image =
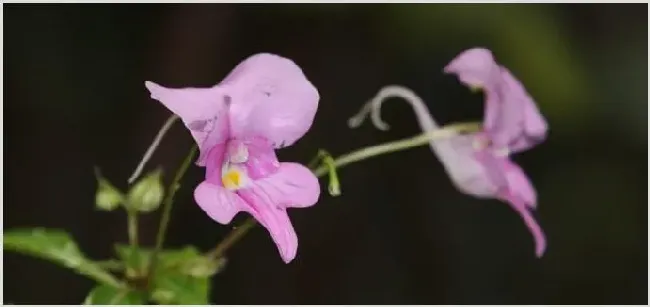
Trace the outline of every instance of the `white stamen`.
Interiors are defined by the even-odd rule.
[[[510,155],[510,152],[508,148],[506,147],[502,147],[504,148],[500,148],[493,151],[493,154],[498,157],[506,157]]]
[[[249,157],[249,153],[247,148],[248,147],[241,143],[240,142],[234,150],[234,152],[230,152],[229,155],[229,161],[233,163],[243,163],[247,162]]]

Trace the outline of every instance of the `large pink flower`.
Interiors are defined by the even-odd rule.
[[[152,96],[181,118],[198,145],[200,152],[197,164],[206,167],[206,179],[195,189],[195,201],[211,218],[220,223],[228,224],[239,211],[248,212],[266,228],[277,245],[283,260],[288,263],[296,257],[298,240],[287,213],[286,209],[290,207],[306,207],[314,205],[319,198],[320,190],[318,179],[305,167],[296,163],[280,163],[276,157],[275,149],[291,145],[304,135],[311,126],[318,106],[319,96],[317,89],[308,81],[300,68],[290,60],[273,54],[256,54],[243,61],[220,83],[210,88],[190,88],[174,89],[166,88],[149,81],[145,83]]]

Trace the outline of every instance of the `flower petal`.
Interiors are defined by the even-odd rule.
[[[198,205],[214,220],[222,224],[226,224],[230,223],[236,214],[241,211],[247,210],[248,206],[244,202],[238,195],[220,186],[204,181],[194,190],[194,198]]]
[[[495,157],[488,152],[484,151],[473,154],[467,154],[471,149],[470,145],[466,145],[472,140],[464,136],[452,139],[452,145],[447,149],[453,149],[457,153],[455,158],[450,158],[453,151],[449,151],[450,155],[438,155],[445,166],[445,168],[457,187],[463,192],[480,198],[499,198],[507,202],[519,213],[535,239],[536,249],[536,255],[540,258],[546,247],[546,239],[540,227],[526,207],[533,208],[535,204],[535,191],[520,167],[503,157]],[[509,164],[508,168],[504,168],[505,164]]]
[[[511,143],[523,135],[524,111],[525,105],[523,104],[524,100],[529,97],[520,95],[518,91],[505,83],[501,82],[489,88],[486,88],[485,121],[484,130],[491,140],[493,148],[497,149],[502,148],[509,148]]]
[[[522,199],[508,192],[504,192],[502,196],[503,200],[509,203],[512,208],[519,213],[525,224],[533,236],[535,243],[535,253],[537,257],[541,257],[544,253],[546,249],[547,244],[545,235],[543,231],[540,226],[527,208]]]
[[[510,143],[509,147],[512,152],[519,152],[524,151],[544,141],[547,135],[548,125],[546,121],[540,112],[535,102],[530,96],[520,81],[517,80],[508,69],[502,68],[502,77],[503,87],[508,89],[508,97],[505,98],[511,103],[507,103],[502,107],[507,108],[516,108],[517,110],[514,116],[517,116],[516,123],[509,141]]]
[[[311,171],[302,165],[295,163],[281,163],[276,173],[266,178],[254,181],[254,185],[268,197],[269,201],[282,207],[298,207],[300,208],[312,206],[318,201],[320,193],[320,188],[319,181]]]
[[[495,148],[507,148],[512,152],[518,152],[526,150],[540,143],[546,138],[547,128],[547,123],[540,113],[534,101],[523,86],[508,69],[499,65],[489,50],[482,48],[474,48],[462,52],[445,67],[445,72],[456,74],[460,81],[470,87],[479,87],[485,90],[484,130],[489,134]]]
[[[495,61],[491,51],[484,48],[474,48],[463,51],[458,55],[444,68],[444,72],[456,74],[459,80],[468,87],[475,88],[486,88],[491,86],[495,83],[499,81],[499,66]]]
[[[223,164],[226,157],[226,152],[227,144],[222,143],[216,145],[209,149],[207,154],[205,156],[204,163],[206,170],[205,177],[206,181],[218,186],[223,186],[221,181]]]
[[[251,56],[238,65],[219,86],[231,96],[233,101],[230,113],[232,136],[243,139],[251,137],[261,136],[271,141],[275,149],[291,145],[304,135],[311,126],[318,106],[319,94],[317,90],[305,76],[300,67],[290,60],[276,55],[263,53]]]
[[[288,263],[294,259],[297,253],[298,243],[298,239],[285,208],[271,202],[269,198],[265,195],[263,191],[256,187],[238,190],[238,193],[246,202],[249,206],[248,212],[262,225],[266,228],[277,246],[284,263]]]
[[[206,88],[167,88],[146,80],[145,85],[150,92],[152,98],[159,101],[172,112],[179,116],[185,125],[190,131],[200,150],[200,154],[196,164],[204,167],[209,149],[217,144],[224,142],[228,137],[228,101],[226,97],[218,87]]]
[[[494,198],[501,183],[493,180],[499,176],[490,176],[492,168],[486,168],[485,163],[490,163],[480,159],[480,156],[476,156],[476,151],[473,146],[475,135],[460,135],[450,138],[434,140],[429,144],[443,165],[447,173],[454,184],[461,192],[480,198]]]
[[[518,97],[512,97],[513,92],[509,87],[504,87],[502,75],[502,69],[495,60],[492,54],[488,49],[480,48],[472,48],[462,52],[447,65],[444,72],[456,74],[459,80],[464,84],[473,88],[483,88],[485,93],[484,121],[483,128],[489,135],[492,142],[496,147],[500,148],[507,147],[510,141],[518,136],[516,135],[521,132],[518,128],[521,121],[523,121],[523,105],[519,105]]]
[[[254,180],[267,177],[276,172],[280,165],[280,163],[277,158],[275,151],[269,141],[260,137],[248,139],[242,143],[246,146],[248,153],[248,159],[245,164],[247,171],[249,177]]]
[[[532,209],[536,208],[537,202],[537,196],[536,191],[532,184],[525,173],[521,167],[511,161],[506,161],[504,166],[506,178],[507,178],[508,186],[509,191],[520,198],[528,208]]]

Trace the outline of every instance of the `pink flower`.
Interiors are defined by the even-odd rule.
[[[287,213],[286,209],[292,207],[309,207],[317,202],[320,192],[319,181],[308,168],[296,163],[280,163],[274,150],[291,145],[304,135],[311,126],[318,106],[319,96],[317,89],[308,81],[300,68],[290,60],[273,54],[256,54],[243,61],[220,83],[210,88],[190,88],[174,89],[166,88],[149,81],[145,83],[153,98],[158,100],[171,111],[179,116],[190,131],[199,147],[200,154],[196,164],[206,167],[206,179],[194,190],[195,201],[211,218],[222,224],[228,224],[239,211],[248,212],[267,229],[278,248],[283,260],[288,263],[296,257],[298,240]]]
[[[510,160],[509,154],[527,150],[545,140],[548,128],[545,120],[523,86],[507,69],[496,62],[488,49],[474,48],[462,52],[444,68],[444,72],[456,74],[460,81],[469,87],[485,89],[485,114],[482,132],[472,136],[452,139],[449,144],[456,151],[461,151],[468,159],[477,162],[472,168],[483,169],[482,175],[474,178],[473,182],[464,187],[465,191],[476,196],[495,197],[510,204],[513,209],[518,212],[533,235],[536,243],[536,256],[542,256],[546,246],[546,240],[541,228],[529,211],[536,208],[537,198],[535,190],[527,176],[520,167]]]
[[[509,204],[522,218],[533,235],[535,242],[535,253],[539,258],[544,253],[546,246],[545,235],[530,211],[536,207],[537,196],[534,188],[521,168],[509,159],[506,148],[494,148],[483,141],[490,135],[485,132],[470,134],[459,134],[448,128],[449,137],[433,139],[430,143],[431,150],[437,155],[456,188],[462,192],[478,198],[496,198]],[[423,100],[408,88],[397,86],[386,86],[362,110],[359,114],[349,120],[352,127],[359,125],[368,112],[372,112],[371,118],[376,127],[383,130],[388,129],[388,125],[381,120],[380,114],[382,102],[392,97],[399,97],[405,99],[413,108],[420,128],[426,132],[441,129],[431,115]]]

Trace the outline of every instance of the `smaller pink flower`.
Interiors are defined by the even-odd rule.
[[[200,152],[197,164],[206,167],[206,178],[195,190],[194,196],[197,203],[211,218],[222,224],[229,224],[236,214],[242,211],[248,212],[266,228],[277,245],[283,260],[288,263],[297,255],[298,239],[285,209],[295,207],[309,207],[316,203],[320,194],[319,181],[308,168],[296,163],[280,163],[274,150],[291,145],[304,135],[311,126],[318,106],[319,95],[317,90],[307,79],[300,68],[290,60],[273,54],[257,54],[248,58],[238,65],[221,83],[209,88],[194,88],[172,89],[163,87],[151,82],[145,82],[152,98],[156,99],[181,118],[199,146]]]
[[[445,67],[444,72],[456,74],[461,82],[472,88],[482,88],[485,92],[485,113],[482,132],[471,136],[463,136],[450,140],[447,149],[476,162],[473,166],[466,165],[466,169],[475,169],[474,178],[462,187],[467,193],[482,197],[495,197],[510,204],[513,209],[518,212],[533,235],[536,243],[536,255],[541,257],[546,247],[546,240],[541,228],[529,211],[536,208],[537,198],[535,190],[523,170],[508,158],[510,154],[529,149],[545,140],[548,128],[546,122],[533,100],[528,94],[521,83],[505,68],[496,63],[490,51],[482,48],[474,48],[462,52]],[[458,165],[451,168],[462,168]],[[447,164],[452,163],[447,159]]]
[[[455,187],[464,193],[478,198],[491,199],[498,199],[509,204],[521,217],[532,234],[535,241],[535,254],[539,257],[543,254],[546,248],[546,239],[541,228],[535,220],[531,212],[536,206],[537,198],[535,190],[526,175],[521,168],[509,159],[507,150],[495,149],[487,145],[485,137],[490,135],[483,132],[471,134],[455,134],[451,131],[446,131],[452,133],[450,137],[435,139],[430,142],[431,149],[438,157]],[[389,127],[380,119],[381,103],[392,97],[399,97],[405,99],[413,108],[420,128],[426,132],[438,130],[440,127],[430,113],[424,101],[408,88],[393,85],[385,87],[369,102],[370,106],[366,105],[358,115],[350,119],[351,126],[358,126],[368,112],[372,112],[371,118],[375,126],[381,129],[385,130]]]

